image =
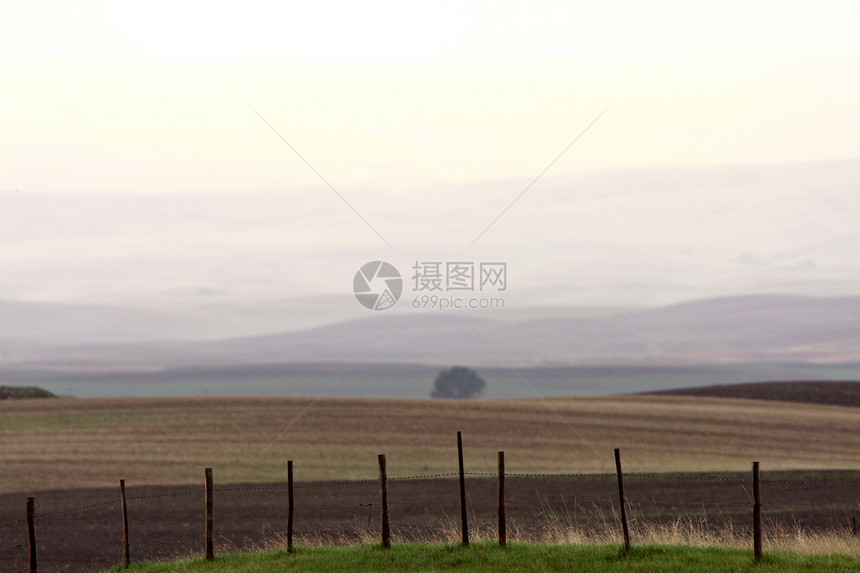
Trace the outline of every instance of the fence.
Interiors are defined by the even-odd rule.
[[[287,463],[286,483],[215,486],[213,469],[206,467],[202,500],[200,487],[128,487],[121,479],[118,492],[44,492],[38,499],[26,498],[17,515],[0,513],[0,571],[90,571],[138,560],[197,555],[214,558],[217,540],[220,551],[265,546],[268,540],[293,552],[295,526],[306,543],[377,541],[384,547],[404,540],[451,540],[455,531],[460,543],[468,545],[474,531],[490,532],[504,547],[512,533],[518,539],[546,540],[548,532],[557,536],[567,530],[603,530],[628,551],[645,524],[670,523],[682,516],[696,520],[704,527],[718,528],[728,523],[747,534],[753,559],[760,559],[764,548],[762,510],[774,521],[857,536],[856,519],[860,481],[839,480],[850,472],[831,472],[829,480],[761,479],[757,461],[748,475],[723,473],[689,474],[623,473],[620,451],[615,449],[615,474],[540,474],[506,473],[504,452],[498,452],[498,473],[465,472],[462,436],[457,434],[459,471],[445,474],[389,477],[386,455],[378,455],[379,479],[294,483],[294,461]],[[75,496],[98,495],[91,503],[75,505]],[[4,498],[22,500],[7,493]]]

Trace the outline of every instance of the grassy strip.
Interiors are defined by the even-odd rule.
[[[761,563],[754,563],[750,551],[712,547],[706,548],[655,545],[634,547],[624,556],[616,545],[553,545],[514,543],[503,549],[491,542],[480,542],[465,548],[455,544],[401,544],[384,551],[374,544],[348,547],[299,547],[293,555],[281,551],[221,555],[211,562],[198,559],[178,562],[133,564],[129,569],[115,568],[113,572],[150,573],[184,572],[189,573],[270,573],[288,571],[352,572],[357,571],[426,571],[455,570],[462,572],[533,571],[576,571],[585,573],[674,572],[706,573],[713,572],[825,572],[858,571],[860,560],[842,555],[799,555],[777,552],[767,553]]]

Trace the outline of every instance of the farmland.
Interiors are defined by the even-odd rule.
[[[750,460],[760,460],[766,476],[767,514],[778,528],[793,522],[813,531],[844,527],[857,504],[854,484],[860,482],[860,408],[719,397],[657,395],[466,401],[323,398],[145,398],[13,400],[0,401],[0,523],[0,546],[21,546],[25,532],[18,524],[25,495],[36,496],[43,559],[63,561],[73,571],[89,571],[88,564],[110,565],[118,560],[116,531],[118,479],[130,485],[134,559],[193,554],[199,550],[200,494],[204,467],[215,468],[219,551],[275,546],[284,526],[286,460],[294,460],[298,492],[297,529],[300,544],[372,541],[378,524],[377,453],[387,453],[390,478],[417,477],[391,483],[394,529],[397,541],[449,541],[457,537],[451,519],[456,513],[456,430],[463,430],[470,496],[478,538],[492,536],[493,493],[497,451],[504,449],[510,476],[512,538],[549,542],[602,543],[617,541],[612,447],[622,449],[637,540],[663,542],[744,546],[749,519],[748,495]],[[856,544],[844,545],[838,536],[824,546],[851,554]],[[19,563],[21,549],[9,549],[8,555]],[[544,476],[527,474],[584,474],[605,476]],[[684,515],[692,520],[681,528],[675,520]],[[805,485],[807,481],[828,484],[824,489]],[[797,539],[790,531],[782,539]]]
[[[496,451],[505,450],[510,472],[613,472],[612,447],[622,448],[629,471],[748,471],[751,459],[761,460],[763,469],[860,469],[860,412],[857,408],[722,398],[646,395],[603,397],[465,401],[323,398],[58,399],[47,401],[0,401],[0,488],[4,493],[111,486],[121,477],[136,485],[199,484],[202,467],[216,467],[219,483],[283,481],[286,459],[295,459],[297,481],[364,479],[376,477],[376,453],[387,453],[391,473],[402,475],[449,472],[456,467],[455,430],[463,431],[469,471],[494,471]]]

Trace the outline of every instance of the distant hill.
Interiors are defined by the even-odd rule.
[[[860,362],[860,297],[747,296],[704,300],[652,309],[629,311],[590,317],[567,317],[504,321],[462,314],[402,314],[380,315],[287,333],[190,344],[184,349],[217,361],[224,357],[238,357],[242,362],[325,361],[359,361],[442,364],[505,365],[611,364],[666,365],[754,362]]]
[[[605,394],[767,380],[860,380],[860,297],[820,297],[757,295],[700,300],[658,308],[605,310],[599,313],[536,313],[530,318],[493,314],[397,312],[366,312],[362,318],[254,336],[191,338],[188,330],[174,328],[177,318],[104,308],[53,308],[42,305],[0,304],[0,384],[38,384],[67,395],[110,395],[109,384],[124,382],[132,395],[195,393],[311,394],[418,397],[426,395],[424,384],[440,368],[458,364],[496,375],[487,392],[496,397],[522,396],[524,392],[548,395]],[[115,322],[123,323],[111,338]]]
[[[0,400],[13,399],[46,398],[57,398],[54,394],[44,389],[33,386],[0,386]]]
[[[779,401],[841,406],[860,407],[860,381],[795,381],[791,382],[762,382],[718,385],[690,388],[684,388],[650,392],[648,394],[735,398]]]
[[[22,309],[19,322],[29,325],[25,335],[16,338],[16,330],[1,328],[9,313],[0,322],[0,357],[5,357],[7,366],[50,362],[52,370],[69,363],[75,370],[88,369],[87,363],[101,371],[112,369],[135,370],[143,366],[149,371],[171,367],[298,362],[356,362],[490,365],[505,366],[608,365],[671,365],[753,363],[860,363],[860,297],[816,297],[761,295],[710,299],[644,310],[625,310],[593,316],[565,316],[512,321],[459,313],[374,313],[367,317],[281,333],[210,340],[182,338],[186,332],[154,319],[148,325],[165,324],[160,337],[151,330],[138,329],[130,314],[115,313],[131,332],[126,335],[104,333],[91,342],[59,342],[57,338],[72,328],[53,328],[49,321],[25,320]],[[93,325],[82,310],[72,323]],[[147,333],[146,340],[130,340],[126,337]],[[43,323],[44,335],[38,332],[37,325]]]

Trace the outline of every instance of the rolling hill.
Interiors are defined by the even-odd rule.
[[[14,324],[28,322],[28,307],[19,307],[0,322],[0,384],[44,384],[51,390],[80,395],[154,394],[141,385],[147,382],[160,383],[164,392],[172,382],[178,393],[327,394],[419,397],[427,394],[423,385],[439,367],[460,364],[478,367],[498,380],[491,397],[530,396],[529,383],[542,395],[630,392],[762,380],[860,379],[860,297],[751,296],[704,300],[650,309],[627,309],[597,313],[559,313],[559,317],[515,318],[433,313],[375,313],[365,318],[271,334],[214,339],[182,338],[165,317],[154,318],[149,333],[157,331],[164,337],[129,341],[120,333],[110,342],[108,331],[87,340],[86,327],[72,327],[91,311],[107,326],[111,309],[60,310],[52,322],[49,309],[38,307],[38,318],[19,333]],[[131,330],[144,315],[118,313],[114,318]],[[61,343],[63,328],[68,328],[69,342]],[[110,385],[123,383],[126,388],[107,390]],[[52,331],[40,336],[39,329]]]
[[[469,467],[472,472],[494,472],[497,450],[506,451],[509,472],[614,472],[612,448],[622,447],[628,472],[717,471],[748,471],[750,460],[760,460],[765,469],[860,469],[856,453],[860,447],[860,408],[795,403],[687,396],[631,396],[465,401],[334,398],[171,398],[9,400],[0,402],[4,448],[0,452],[0,478],[4,492],[46,489],[113,486],[120,477],[134,484],[199,484],[202,468],[216,466],[220,482],[282,481],[286,459],[294,459],[299,480],[375,479],[377,453],[388,453],[390,476],[448,472],[457,466],[455,431],[462,429]]]

